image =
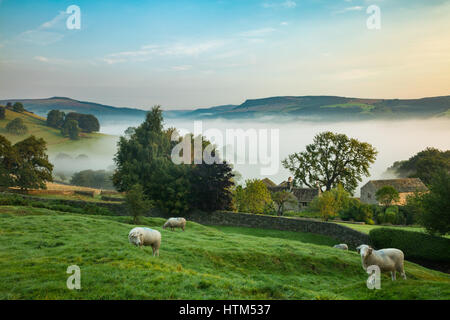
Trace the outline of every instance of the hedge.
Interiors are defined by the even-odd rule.
[[[450,262],[450,239],[447,238],[434,236],[424,233],[402,230],[396,230],[388,228],[378,228],[371,230],[369,234],[372,245],[377,249],[384,248],[397,248],[403,251],[405,255],[405,259],[422,259],[437,262]]]

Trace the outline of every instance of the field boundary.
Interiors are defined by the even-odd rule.
[[[195,211],[185,215],[185,219],[205,225],[215,225],[256,228],[311,233],[328,236],[340,242],[345,243],[354,248],[361,244],[370,244],[370,238],[368,234],[363,233],[342,225],[331,222],[325,222],[307,218],[291,217],[284,217],[225,211],[218,211],[210,213]],[[78,207],[88,205],[94,205],[108,209],[117,216],[128,216],[126,205],[122,203],[88,202],[80,200],[52,199],[20,194],[15,195],[28,199],[46,202],[54,202]],[[146,213],[146,216],[167,218],[169,217],[156,209],[152,209]]]

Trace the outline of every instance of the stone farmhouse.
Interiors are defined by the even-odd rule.
[[[286,210],[295,210],[300,211],[305,209],[309,204],[316,196],[320,195],[320,189],[306,188],[293,187],[292,179],[291,176],[288,180],[283,182],[278,185],[274,183],[274,182],[267,178],[266,178],[261,181],[266,185],[270,192],[276,192],[285,190],[290,192],[297,198],[298,204],[295,206],[290,205],[286,205]]]
[[[360,200],[365,203],[370,204],[379,204],[377,200],[375,195],[377,191],[381,188],[385,186],[391,186],[396,189],[399,193],[399,201],[395,204],[400,205],[404,205],[408,196],[413,194],[416,192],[426,192],[429,190],[427,188],[419,178],[404,178],[400,179],[376,180],[371,180],[362,187],[360,193]]]

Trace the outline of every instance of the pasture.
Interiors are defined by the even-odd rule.
[[[361,269],[360,258],[356,252],[346,252],[330,248],[334,241],[324,236],[271,230],[219,227],[208,227],[188,221],[186,232],[163,230],[162,226],[165,220],[158,218],[143,218],[142,225],[156,229],[162,233],[162,242],[159,259],[151,256],[151,248],[139,249],[128,243],[127,234],[133,227],[130,217],[115,217],[84,215],[65,213],[39,208],[12,206],[1,206],[0,211],[0,299],[450,299],[450,276],[407,262],[405,267],[408,280],[392,282],[386,274],[382,276],[382,290],[370,291],[366,286],[367,274]],[[78,265],[81,269],[81,290],[69,290],[66,286],[67,277],[66,270],[69,265]]]

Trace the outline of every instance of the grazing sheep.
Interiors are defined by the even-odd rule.
[[[348,250],[348,248],[347,244],[336,244],[338,245],[334,245],[333,248],[335,248],[343,250]]]
[[[185,230],[186,220],[183,218],[169,218],[163,226],[163,230],[164,229],[168,227],[171,228],[172,232],[174,229],[175,228],[181,228],[184,232]]]
[[[405,280],[406,276],[404,269],[404,254],[401,250],[392,248],[387,249],[375,250],[367,245],[359,245],[356,249],[361,256],[362,266],[365,271],[368,267],[372,265],[377,265],[380,269],[381,272],[385,272],[390,271],[392,280],[396,280],[396,271],[398,271]]]
[[[128,236],[130,243],[131,243],[142,248],[142,246],[151,246],[153,251],[153,256],[159,256],[159,250],[161,242],[161,234],[159,231],[148,228],[142,227],[136,227],[130,231]]]

